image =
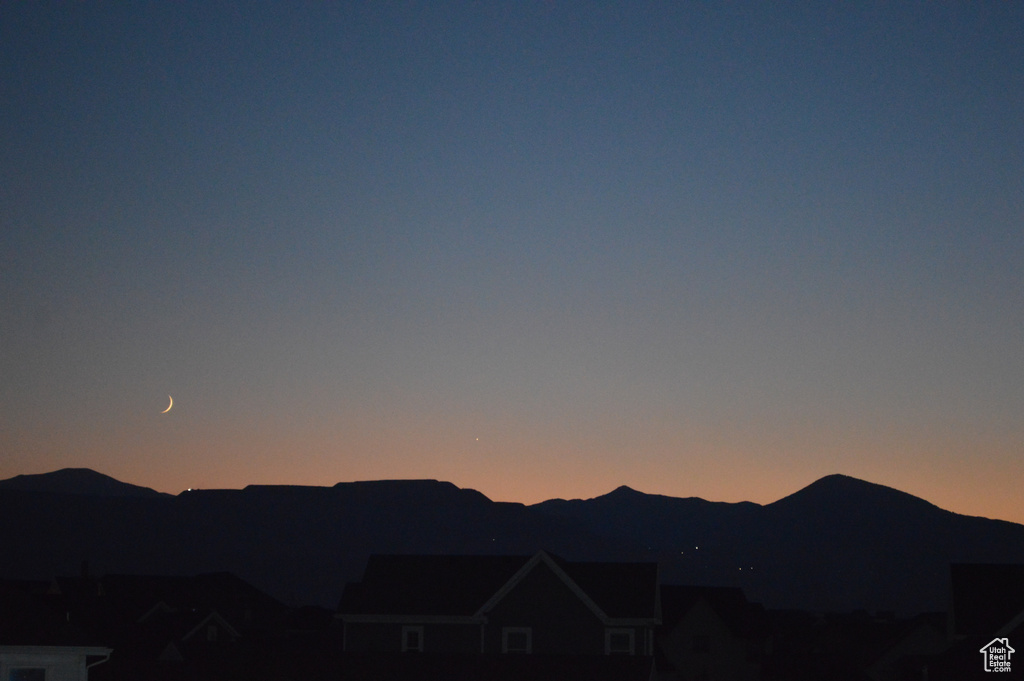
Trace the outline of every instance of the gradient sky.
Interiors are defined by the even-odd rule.
[[[597,496],[624,484],[649,493],[767,503],[837,471],[901,489],[956,512],[1024,521],[1024,2],[491,3],[203,2],[3,2],[0,8],[0,478],[81,466],[166,492],[265,483],[322,485],[364,479],[436,477],[507,502]]]

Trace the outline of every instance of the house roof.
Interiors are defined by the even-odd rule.
[[[362,582],[346,584],[338,610],[346,614],[471,616],[530,560],[530,556],[375,555],[369,557]]]
[[[283,608],[282,604],[235,575],[227,572],[220,572],[186,576],[167,576],[112,574],[102,577],[100,581],[105,594],[123,606],[135,610],[140,617],[158,603],[162,602],[174,609],[213,608],[223,611],[251,608],[278,610]]]
[[[209,573],[191,576],[134,575],[110,574],[99,579],[102,593],[101,602],[107,622],[119,626],[151,617],[157,612],[196,611],[216,610],[234,625],[249,629],[272,628],[284,615],[286,606],[235,575],[228,573]]]
[[[11,645],[49,645],[68,646],[97,645],[104,642],[81,623],[77,617],[73,618],[69,615],[69,607],[66,599],[50,590],[50,582],[27,580],[0,580],[0,644]]]
[[[44,642],[43,633],[61,643],[100,643],[105,645],[129,639],[140,622],[150,622],[158,615],[169,613],[188,613],[216,611],[233,626],[248,630],[269,630],[279,626],[286,612],[285,606],[241,579],[229,573],[213,573],[192,576],[126,575],[113,574],[100,577],[58,577],[44,593],[34,586],[31,597],[23,596],[19,602],[0,596],[0,641]],[[14,612],[6,603],[20,604]],[[21,631],[11,631],[15,623]]]
[[[569,588],[575,589],[586,603],[611,618],[655,618],[657,614],[657,565],[642,563],[579,563],[567,561],[542,552],[532,556],[463,556],[373,555],[369,558],[363,581],[346,585],[339,607],[341,615],[380,615],[455,616],[470,617],[481,614],[497,602],[531,569],[542,561],[563,574]]]

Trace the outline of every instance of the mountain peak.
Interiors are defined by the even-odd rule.
[[[813,491],[820,493],[852,492],[902,495],[908,497],[913,496],[894,488],[860,479],[852,476],[837,473],[825,476],[815,481],[801,490],[797,494]]]
[[[842,474],[832,474],[821,478],[792,494],[768,505],[767,507],[782,510],[792,510],[810,508],[818,510],[829,509],[844,513],[856,510],[876,509],[898,507],[906,509],[939,509],[928,501],[897,489]]]
[[[164,495],[152,489],[119,481],[114,478],[87,468],[65,468],[53,472],[38,474],[19,475],[12,478],[0,481],[0,490],[9,490],[63,494],[75,494],[105,497],[156,497]]]

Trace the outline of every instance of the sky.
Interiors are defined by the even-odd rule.
[[[503,502],[595,497],[622,485],[653,494],[769,504],[828,474],[843,473],[915,494],[951,511],[1024,522],[1024,15],[1024,2],[965,2],[223,2],[0,2],[0,478],[81,466],[160,491],[404,478],[439,478]]]

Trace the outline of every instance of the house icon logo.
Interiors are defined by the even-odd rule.
[[[1009,645],[1008,638],[1004,637],[994,639],[980,649],[984,659],[984,672],[1011,672],[1011,664],[1010,657],[1016,651]]]

